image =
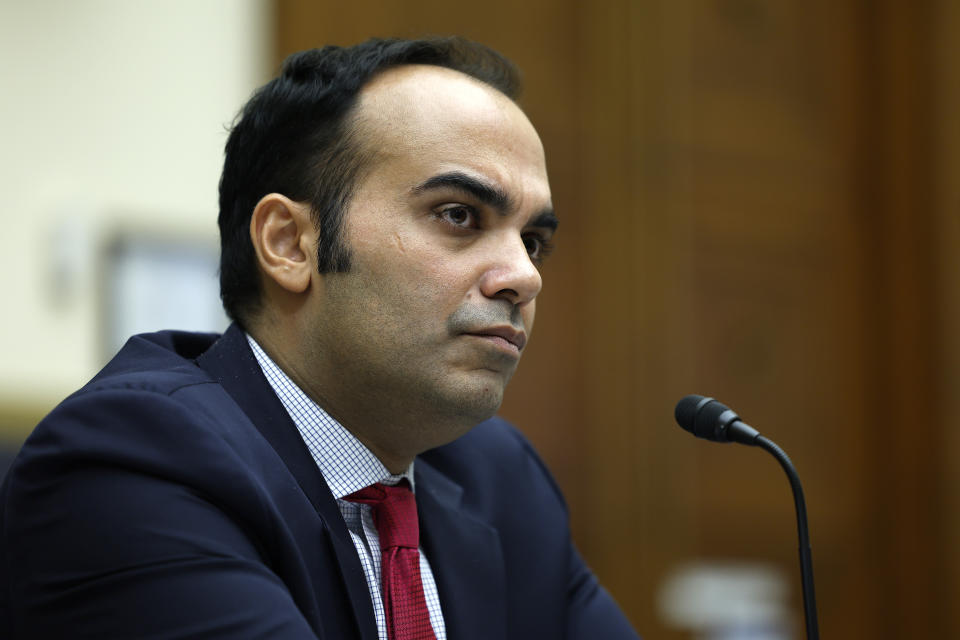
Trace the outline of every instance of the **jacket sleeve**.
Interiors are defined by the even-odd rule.
[[[569,587],[567,637],[571,640],[587,640],[598,638],[617,640],[639,640],[639,637],[609,593],[601,586],[594,575],[584,563],[576,549],[571,545],[570,563],[571,577]]]
[[[231,463],[232,450],[214,435],[197,427],[197,417],[166,395],[142,390],[110,390],[82,394],[67,400],[34,430],[9,474],[0,495],[0,571],[6,617],[0,635],[11,638],[69,637],[78,638],[317,638],[286,588],[261,554],[262,534],[257,531],[258,490]]]
[[[527,439],[511,426],[511,433],[520,440],[522,446],[536,471],[531,473],[539,476],[538,481],[528,480],[531,486],[541,484],[547,488],[542,495],[552,494],[557,509],[561,514],[555,517],[563,521],[565,535],[567,571],[566,592],[566,639],[571,640],[593,640],[600,637],[606,640],[639,640],[639,636],[609,592],[600,584],[595,575],[585,563],[570,537],[566,526],[567,508],[561,491],[549,470]]]

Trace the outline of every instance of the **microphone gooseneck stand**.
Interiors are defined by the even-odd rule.
[[[806,631],[808,640],[819,640],[818,622],[817,618],[814,587],[811,548],[808,529],[805,501],[802,486],[798,475],[789,457],[776,443],[758,434],[753,444],[767,451],[776,458],[789,478],[794,498],[796,512],[799,544],[799,552]]]
[[[756,429],[741,421],[738,415],[727,407],[712,398],[689,394],[676,405],[675,414],[677,424],[697,437],[719,442],[735,442],[764,449],[776,458],[787,475],[792,489],[796,512],[799,543],[799,551],[806,632],[808,640],[819,640],[819,635],[814,588],[811,547],[809,537],[805,501],[800,479],[789,457],[777,444],[761,435]]]

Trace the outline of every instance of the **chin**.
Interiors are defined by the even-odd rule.
[[[499,409],[502,403],[503,396],[502,392],[486,394],[480,397],[472,398],[463,401],[459,408],[458,413],[475,425],[494,416]]]
[[[439,391],[437,399],[442,406],[441,411],[449,415],[452,422],[464,424],[471,427],[493,416],[499,410],[503,399],[505,383],[498,377],[495,381],[487,377],[483,380],[474,379],[459,385],[447,386]]]
[[[504,386],[502,382],[494,383],[487,379],[484,384],[478,384],[476,378],[456,384],[455,379],[445,380],[446,384],[431,387],[429,392],[424,395],[421,407],[423,414],[420,422],[423,450],[430,449],[447,444],[464,435],[478,424],[494,416],[502,403]]]

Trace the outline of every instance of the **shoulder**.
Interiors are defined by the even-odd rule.
[[[21,448],[0,488],[0,541],[28,540],[50,514],[59,514],[66,523],[76,518],[88,523],[95,513],[99,529],[118,532],[136,526],[142,505],[150,505],[150,517],[159,513],[181,514],[200,502],[220,505],[224,511],[246,514],[250,521],[258,519],[269,506],[261,470],[276,464],[276,454],[225,389],[192,360],[216,337],[166,332],[134,337],[93,380],[59,404],[36,427]],[[290,481],[284,476],[277,481],[286,486]],[[204,496],[200,501],[187,496]]]
[[[167,331],[133,336],[113,359],[91,380],[56,406],[37,426],[24,445],[20,458],[29,457],[33,454],[92,452],[108,447],[124,447],[139,439],[148,440],[158,438],[167,426],[187,427],[192,421],[189,416],[195,415],[204,404],[203,398],[216,393],[216,382],[196,364],[194,357],[215,340],[216,335]]]
[[[484,495],[494,500],[508,494],[514,503],[530,500],[539,503],[541,507],[557,508],[566,515],[566,507],[562,494],[549,470],[527,438],[513,425],[498,416],[479,424],[466,434],[452,443],[427,452],[421,456],[422,460],[451,480],[464,487],[466,494],[479,498]]]
[[[117,355],[89,382],[68,400],[78,395],[106,389],[121,390],[125,389],[151,391],[168,395],[180,387],[211,382],[210,376],[196,364],[196,359],[215,343],[220,335],[172,331],[155,332],[131,337]]]
[[[175,415],[182,412],[192,413],[209,402],[212,397],[218,395],[219,386],[214,378],[197,364],[197,359],[218,341],[220,335],[177,331],[163,331],[132,336],[119,352],[90,381],[59,404],[37,427],[34,434],[56,428],[63,422],[85,422],[99,432],[107,432],[116,421],[133,426],[139,421],[183,422]]]
[[[534,448],[524,435],[512,424],[500,417],[494,417],[479,424],[457,440],[423,454],[424,458],[435,464],[456,460],[458,464],[473,462],[483,462],[499,466],[508,467],[522,460],[532,460],[542,464]]]
[[[222,387],[193,360],[216,340],[216,335],[179,332],[161,332],[133,336],[118,354],[86,385],[65,399],[38,424],[25,442],[8,475],[8,484],[28,477],[59,476],[68,468],[95,465],[139,466],[146,469],[176,468],[185,461],[225,450],[226,424],[241,425],[244,418]]]

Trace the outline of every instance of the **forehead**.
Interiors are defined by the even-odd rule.
[[[550,201],[543,148],[535,129],[517,105],[497,90],[465,74],[445,68],[425,65],[407,65],[387,70],[376,77],[361,91],[355,115],[358,130],[374,156],[374,170],[417,175],[421,180],[433,173],[458,169],[480,174],[508,190],[516,189],[538,200]]]

